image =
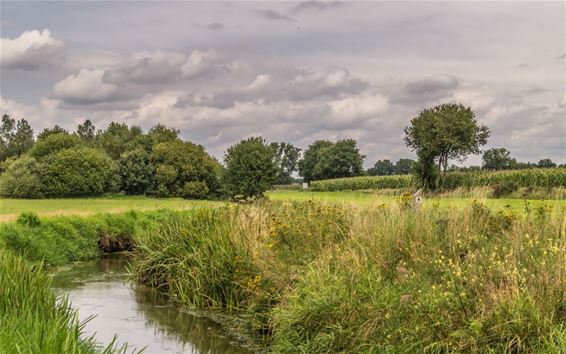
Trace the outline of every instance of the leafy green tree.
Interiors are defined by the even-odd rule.
[[[395,174],[395,166],[390,160],[386,159],[384,160],[378,160],[374,165],[372,168],[368,169],[368,175],[373,176],[377,176],[390,175]]]
[[[134,127],[130,128],[126,124],[122,123],[111,122],[105,131],[99,132],[96,136],[97,145],[101,148],[114,160],[118,160],[121,154],[127,150],[132,149],[132,142],[143,133],[140,128]]]
[[[37,138],[38,141],[44,139],[50,135],[55,134],[69,134],[69,132],[65,129],[59,126],[60,125],[56,125],[52,128],[46,128],[41,132],[39,134]]]
[[[363,160],[365,157],[360,152],[357,146],[357,142],[353,139],[347,139],[343,140],[339,140],[330,147],[323,150],[320,156],[320,159],[315,166],[315,170],[314,174],[316,179],[324,179],[350,177],[359,176],[363,174]]]
[[[325,140],[317,140],[308,147],[305,151],[302,158],[298,164],[299,174],[303,177],[305,182],[309,182],[316,179],[315,172],[315,168],[317,164],[320,160],[323,153],[326,149],[328,149],[334,145],[332,142]]]
[[[152,160],[156,170],[156,183],[157,181],[156,193],[161,196],[188,196],[192,194],[189,190],[194,191],[203,185],[194,183],[187,186],[187,183],[194,182],[203,182],[208,188],[207,195],[217,193],[219,189],[219,181],[220,164],[211,156],[207,153],[202,145],[197,145],[190,142],[185,142],[178,140],[158,144],[154,148],[152,155]],[[205,196],[199,195],[199,199]],[[202,193],[203,188],[199,189]]]
[[[120,189],[129,194],[147,194],[155,183],[155,169],[151,159],[151,155],[141,147],[138,148],[124,152],[120,157],[119,164],[120,184],[121,182]]]
[[[434,176],[431,164],[438,164],[438,170],[445,174],[450,159],[465,160],[469,154],[479,154],[481,146],[485,145],[489,136],[489,129],[485,126],[478,123],[471,108],[458,104],[449,103],[436,106],[423,110],[419,115],[411,120],[410,125],[404,129],[405,135],[405,143],[416,152],[421,164],[421,179],[426,187],[434,187],[437,182],[429,179]]]
[[[277,176],[278,168],[275,162],[273,149],[265,143],[264,139],[260,137],[253,137],[241,141],[235,145],[231,146],[227,151],[224,158],[225,170],[223,177],[223,186],[226,193],[229,197],[236,198],[250,198],[262,196],[266,190],[272,186]]]
[[[301,149],[298,148],[289,143],[281,142],[273,142],[268,146],[273,150],[275,158],[275,162],[278,167],[278,173],[276,179],[275,184],[289,184],[293,182],[292,174],[296,171],[298,167],[298,163]]]
[[[46,195],[59,197],[64,196],[81,196],[98,195],[110,191],[114,182],[114,177],[117,173],[115,164],[102,150],[86,147],[77,147],[63,150],[55,154],[51,154],[46,158],[44,163],[43,180]]]
[[[552,160],[547,158],[548,159],[542,159],[538,162],[537,166],[540,168],[552,168],[558,166]]]
[[[21,155],[28,151],[34,145],[33,131],[28,122],[24,118],[17,121],[4,114],[0,126],[0,162],[12,157],[16,157]]]
[[[397,161],[395,165],[395,173],[396,175],[400,175],[409,174],[413,172],[415,167],[416,162],[414,160],[410,159],[402,158]]]
[[[55,154],[63,150],[76,147],[83,145],[83,143],[79,137],[75,134],[61,133],[53,133],[45,136],[41,139],[39,139],[29,152],[30,156],[31,156],[39,160],[41,160],[50,155]]]
[[[482,158],[482,168],[489,170],[499,170],[510,169],[516,164],[516,160],[510,156],[510,151],[504,148],[492,148],[484,152]]]
[[[95,137],[96,130],[95,127],[91,121],[87,119],[83,124],[78,125],[76,133],[81,139],[89,144],[93,142]]]
[[[36,159],[27,156],[23,156],[10,164],[5,173],[0,176],[0,196],[14,198],[39,198],[43,196],[43,184],[41,179],[42,167],[40,163]]]
[[[151,128],[147,134],[151,141],[152,145],[156,145],[160,143],[169,142],[173,142],[181,139],[179,137],[180,132],[179,130],[172,128],[166,126],[161,124],[157,124]]]

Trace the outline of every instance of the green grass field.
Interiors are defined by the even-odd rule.
[[[63,199],[39,199],[35,200],[21,199],[0,199],[0,222],[14,221],[21,212],[33,212],[43,216],[72,215],[88,215],[105,212],[106,213],[113,213],[122,212],[130,210],[146,210],[167,209],[180,210],[189,209],[198,206],[220,204],[221,202],[193,200],[187,200],[178,198],[162,199],[136,196],[134,197],[111,197],[89,198]]]
[[[306,201],[311,200],[324,201],[332,203],[344,203],[361,205],[398,203],[401,199],[400,196],[386,195],[364,192],[349,191],[343,192],[322,192],[300,191],[273,191],[268,193],[268,197],[273,200]],[[566,208],[566,200],[543,200],[507,199],[503,198],[499,199],[482,198],[476,198],[487,206],[496,209],[501,209],[508,208],[517,211],[521,211],[528,207],[531,208],[537,208],[542,206]],[[476,199],[468,197],[437,197],[433,198],[425,198],[424,203],[425,207],[435,206],[444,207],[460,207],[470,205]]]
[[[217,201],[185,200],[178,198],[164,199],[137,196],[133,197],[109,197],[65,199],[41,199],[37,200],[17,199],[0,199],[0,222],[14,221],[21,212],[33,212],[43,216],[72,215],[89,215],[103,212],[108,213],[124,212],[130,210],[149,210],[164,209],[181,210],[193,208],[199,206],[221,205],[225,202]],[[345,192],[280,191],[272,191],[267,193],[268,199],[283,201],[303,201],[314,200],[332,203],[342,203],[362,205],[399,203],[399,196],[377,194],[373,193],[349,191]],[[543,206],[566,209],[566,200],[535,200],[513,199],[497,199],[477,198],[484,204],[495,209],[502,209],[507,208],[516,211],[523,211],[527,207],[534,209]],[[460,207],[470,205],[475,198],[449,197],[425,199],[424,206],[453,207]]]

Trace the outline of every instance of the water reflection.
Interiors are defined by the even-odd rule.
[[[137,285],[132,287],[128,282],[126,270],[128,259],[122,255],[112,255],[95,261],[82,263],[57,269],[53,275],[53,285],[57,291],[68,295],[74,308],[78,309],[80,319],[96,315],[85,327],[89,334],[96,333],[97,339],[104,343],[111,341],[114,334],[118,334],[119,342],[140,348],[146,347],[144,353],[228,353],[233,354],[246,353],[244,349],[236,347],[218,324],[206,318],[196,316],[178,303],[146,287]]]

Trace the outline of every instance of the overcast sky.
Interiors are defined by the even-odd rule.
[[[147,128],[159,122],[180,129],[184,138],[202,144],[220,160],[226,148],[245,137],[261,135],[269,141],[289,141],[303,148],[316,139],[356,138],[369,166],[377,160],[415,156],[403,143],[403,128],[420,110],[442,102],[458,102],[472,107],[479,121],[489,126],[492,132],[487,147],[507,147],[518,160],[537,161],[545,156],[563,164],[566,160],[566,110],[565,73],[566,11],[564,2],[316,2],[1,2],[1,112],[29,120],[36,131],[55,124],[71,129],[88,118],[100,129],[113,120]],[[469,159],[467,164],[480,162],[478,157]]]

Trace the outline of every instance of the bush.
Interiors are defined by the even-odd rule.
[[[209,193],[209,189],[205,182],[199,181],[194,181],[190,182],[186,182],[181,192],[181,197],[188,199],[202,199],[206,198]]]
[[[156,176],[157,188],[156,192],[158,196],[184,196],[186,183],[194,182],[198,184],[190,184],[194,188],[198,185],[205,184],[208,190],[207,195],[217,193],[219,189],[218,177],[219,179],[220,165],[216,160],[206,152],[203,146],[194,144],[190,142],[184,142],[177,140],[158,144],[153,148],[152,159],[153,163],[156,167]],[[205,190],[201,187],[199,193],[201,193]]]
[[[46,159],[45,164],[45,169],[43,181],[46,195],[61,197],[86,196],[99,195],[111,190],[116,172],[116,168],[114,162],[103,152],[99,150],[91,148],[75,148],[64,150]]]
[[[496,198],[500,198],[500,197],[509,195],[518,190],[518,185],[512,182],[508,183],[505,183],[492,185],[492,195]]]
[[[42,164],[38,163],[36,159],[25,156],[10,164],[6,172],[0,176],[0,195],[4,197],[17,198],[39,198],[43,196],[44,185],[41,177],[43,168]]]
[[[19,216],[16,221],[19,224],[24,226],[33,227],[37,227],[41,224],[41,220],[40,220],[38,215],[34,213],[28,212],[24,212],[19,215]]]

